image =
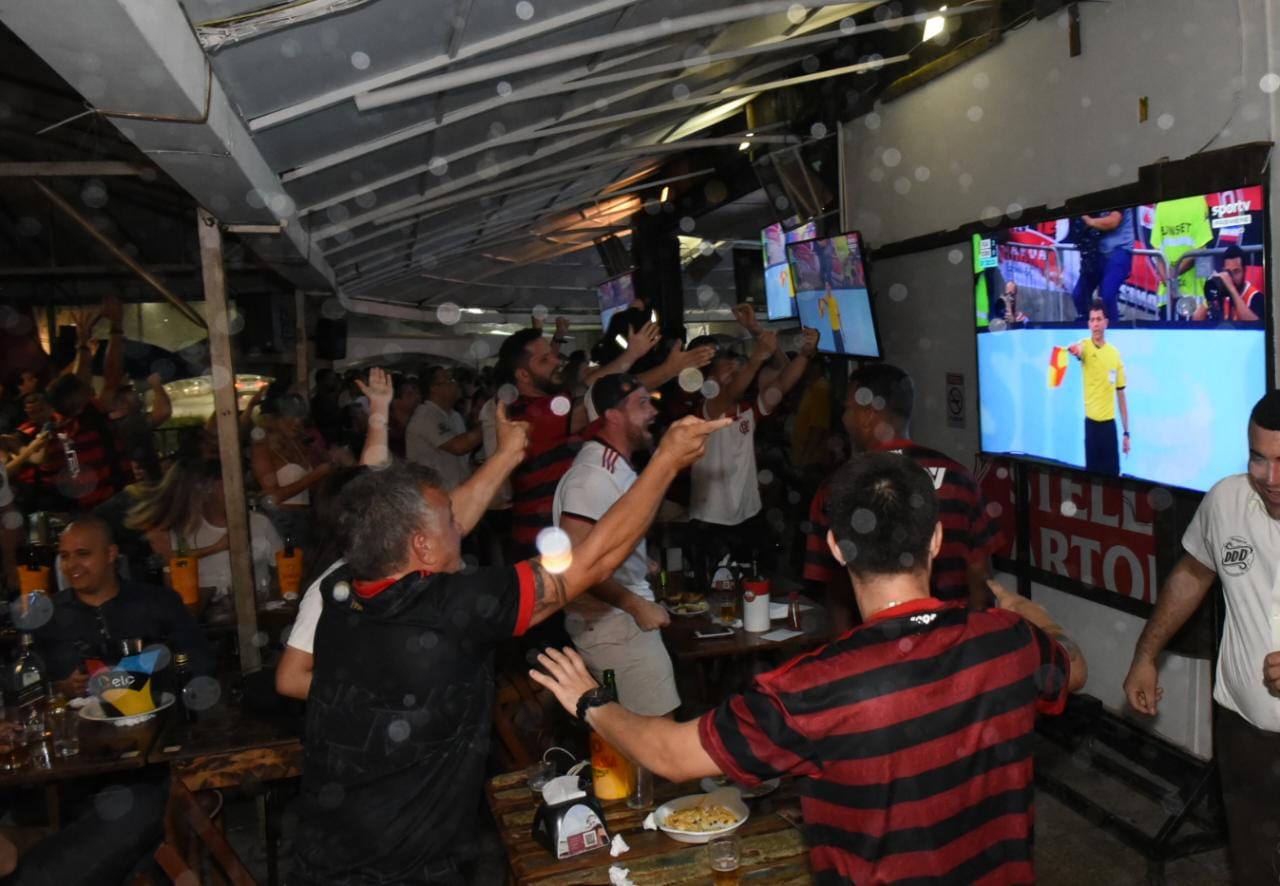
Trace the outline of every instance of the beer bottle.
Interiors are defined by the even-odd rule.
[[[629,760],[608,743],[597,733],[593,731],[589,738],[593,779],[593,791],[599,800],[613,800],[626,799],[631,793],[634,786],[634,772]],[[618,700],[615,675],[613,670],[605,670],[603,676],[603,685],[610,693],[614,701]]]
[[[174,658],[174,667],[172,680],[178,703],[180,704],[187,722],[196,722],[198,718],[198,712],[189,704],[184,691],[192,676],[189,665],[189,656],[185,653],[175,653]]]

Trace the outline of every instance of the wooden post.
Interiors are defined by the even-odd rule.
[[[310,399],[309,372],[309,344],[306,333],[306,297],[302,289],[296,289],[295,294],[295,304],[296,376],[299,389]]]
[[[244,471],[238,424],[234,368],[232,363],[221,232],[214,217],[201,207],[198,211],[197,223],[204,283],[215,410],[226,512],[241,667],[246,672],[261,667],[260,647],[255,641],[257,635],[256,600],[244,483]]]

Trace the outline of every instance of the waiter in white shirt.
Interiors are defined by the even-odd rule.
[[[1140,713],[1155,717],[1162,692],[1158,684],[1158,659],[1166,645],[1202,603],[1216,578],[1221,582],[1226,609],[1215,679],[1214,757],[1219,770],[1223,804],[1226,813],[1232,882],[1240,885],[1275,882],[1274,860],[1280,843],[1280,768],[1280,578],[1280,391],[1271,391],[1255,404],[1248,424],[1248,472],[1221,479],[1205,496],[1181,541],[1186,552],[1161,588],[1155,608],[1139,638],[1124,688],[1129,703]]]
[[[449,369],[443,366],[429,367],[424,375],[425,399],[413,414],[406,431],[406,459],[433,468],[440,475],[444,489],[452,490],[467,480],[471,473],[470,454],[482,444],[482,429],[478,427],[468,431],[464,419],[455,409],[461,394],[460,386]]]

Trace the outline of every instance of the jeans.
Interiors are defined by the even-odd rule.
[[[1078,316],[1087,318],[1095,289],[1104,305],[1108,322],[1119,323],[1118,291],[1131,272],[1132,254],[1129,250],[1118,249],[1110,253],[1100,255],[1095,260],[1082,261],[1080,273],[1072,296]]]

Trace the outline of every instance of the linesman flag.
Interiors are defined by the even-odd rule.
[[[1055,346],[1052,350],[1049,360],[1047,374],[1047,386],[1052,389],[1060,387],[1067,373],[1069,352],[1066,347]]]

